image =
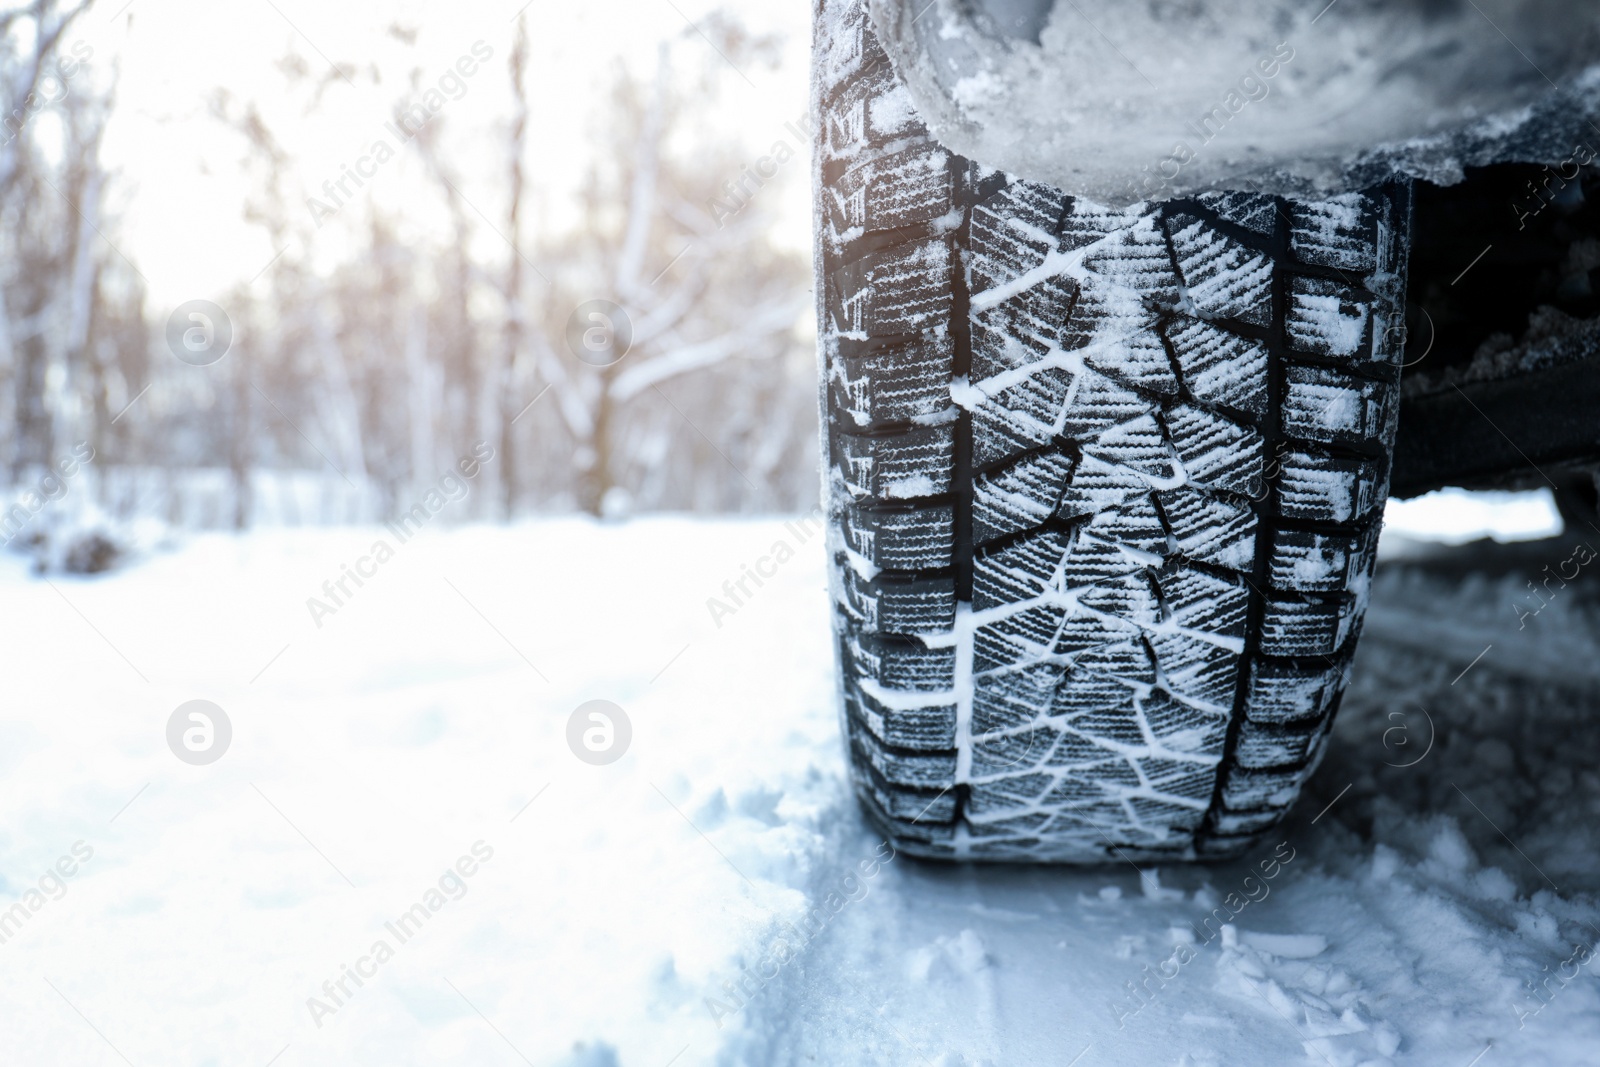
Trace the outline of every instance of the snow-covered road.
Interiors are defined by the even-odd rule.
[[[1240,864],[1159,871],[941,868],[889,855],[849,799],[832,700],[826,605],[818,541],[792,522],[655,519],[605,526],[571,520],[423,533],[402,544],[390,530],[304,530],[201,537],[104,580],[33,579],[11,558],[0,569],[7,685],[0,790],[0,1036],[5,1062],[51,1064],[551,1064],[642,1067],[702,1064],[1476,1064],[1600,1064],[1600,985],[1588,952],[1600,939],[1600,681],[1594,613],[1572,585],[1518,629],[1519,579],[1451,579],[1395,568],[1382,575],[1331,752],[1296,815],[1272,844]],[[167,717],[189,699],[215,701],[234,727],[229,750],[212,765],[186,766],[166,746]],[[627,754],[605,767],[581,762],[568,747],[568,716],[589,699],[614,700],[633,725]],[[758,563],[765,575],[715,620],[706,604]],[[367,575],[329,600],[347,564]]]

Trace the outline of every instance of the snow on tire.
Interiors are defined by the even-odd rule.
[[[1227,857],[1242,852],[1284,815],[1321,754],[1365,608],[1395,431],[1410,190],[1395,185],[1313,204],[1237,191],[1110,210],[985,168],[944,150],[921,123],[857,0],[823,0],[818,7],[815,102],[818,110],[818,298],[839,687],[855,782],[866,812],[905,851],[953,859],[1076,862]]]

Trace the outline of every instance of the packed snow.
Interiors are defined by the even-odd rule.
[[[1549,543],[1549,572],[1461,579],[1424,563],[1384,565],[1329,755],[1289,824],[1244,861],[1203,867],[1073,869],[931,865],[896,855],[862,819],[848,789],[835,709],[823,561],[814,521],[654,519],[610,525],[574,519],[422,531],[402,541],[393,529],[275,530],[174,542],[103,578],[38,577],[7,556],[0,635],[12,663],[0,795],[9,814],[0,843],[0,1016],[7,1062],[97,1064],[507,1064],[660,1067],[705,1064],[1447,1065],[1600,1064],[1600,990],[1592,957],[1600,937],[1600,773],[1597,769],[1595,611],[1583,577],[1563,580],[1572,536]],[[192,767],[167,748],[168,716],[191,699],[215,701],[232,721],[232,744],[214,764]],[[591,766],[567,742],[573,709],[597,698],[624,708],[633,736],[620,760]]]
[[[867,0],[878,35],[919,112],[944,146],[988,166],[1110,205],[1174,198],[1209,189],[1245,189],[1312,197],[1364,188],[1399,173],[1446,184],[1461,180],[1463,167],[1514,161],[1578,167],[1596,158],[1594,119],[1600,115],[1600,8],[1568,0],[1368,0],[1210,0],[1206,4],[1130,3],[1113,0],[1034,0],[1020,5],[978,0]],[[977,11],[1020,6],[1042,12],[1035,39],[1007,33]]]

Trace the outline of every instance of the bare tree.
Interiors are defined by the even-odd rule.
[[[509,64],[513,93],[513,111],[509,135],[509,183],[506,237],[511,247],[504,286],[505,314],[498,390],[500,433],[500,465],[504,514],[511,518],[516,502],[519,464],[513,429],[516,417],[517,371],[525,326],[523,258],[521,247],[521,212],[525,189],[523,159],[526,149],[526,131],[529,108],[524,76],[528,53],[528,43],[525,14],[519,14]]]
[[[747,408],[757,397],[739,390],[754,365],[793,356],[801,349],[794,329],[807,304],[804,261],[772,246],[770,210],[758,204],[729,223],[704,209],[739,166],[729,145],[700,146],[692,158],[670,148],[684,127],[713,104],[705,81],[685,87],[674,78],[669,48],[662,46],[654,78],[647,82],[619,73],[608,117],[610,135],[586,183],[583,223],[576,234],[540,249],[559,279],[536,357],[576,446],[581,506],[595,515],[607,511],[609,495],[692,458],[696,470],[715,472],[707,481],[723,488],[702,495],[688,487],[691,506],[729,507],[760,496],[756,484],[729,451],[740,451],[727,430],[731,414]],[[622,361],[595,369],[571,358],[563,342],[568,312],[590,298],[612,299],[621,306],[631,325],[631,348]],[[674,401],[660,387],[693,374],[696,394]],[[659,479],[646,497],[666,495]]]
[[[64,34],[90,4],[64,5],[57,0],[34,0],[32,4],[0,14],[0,83],[7,95],[0,125],[0,218],[4,218],[5,261],[8,265],[0,290],[0,355],[13,388],[11,480],[20,481],[28,470],[47,465],[73,411],[71,374],[87,340],[90,305],[100,249],[95,246],[102,179],[97,153],[106,113],[83,94],[73,97],[68,88],[75,75],[81,85],[82,48],[76,54],[62,48]],[[62,129],[68,150],[53,164],[34,139],[48,108]]]
[[[513,105],[503,129],[506,166],[475,174],[454,155],[456,112],[432,115],[397,151],[417,151],[430,201],[385,209],[383,197],[346,196],[336,204],[346,255],[333,265],[311,253],[326,213],[304,200],[289,130],[273,129],[257,102],[216,93],[212,113],[236,138],[250,190],[242,209],[268,240],[271,257],[252,280],[217,298],[234,322],[235,343],[224,362],[196,369],[170,359],[161,340],[170,308],[146,308],[142,275],[117,249],[99,144],[115,113],[109,79],[88,77],[63,99],[50,89],[69,23],[84,9],[62,0],[39,0],[0,14],[0,88],[16,98],[0,144],[0,393],[12,401],[0,406],[0,462],[16,481],[46,462],[68,434],[94,442],[103,498],[117,510],[138,507],[146,469],[167,485],[167,516],[184,520],[183,489],[227,476],[215,519],[243,529],[269,512],[324,521],[370,519],[407,509],[476,441],[496,444],[496,464],[462,514],[509,516],[529,510],[579,507],[599,515],[635,507],[715,510],[793,507],[811,498],[815,419],[811,362],[800,324],[808,305],[805,255],[773,242],[774,195],[752,196],[733,214],[713,207],[746,169],[743,149],[705,121],[730,77],[720,57],[759,63],[765,45],[727,20],[703,20],[720,52],[694,37],[665,46],[645,78],[619,69],[595,116],[582,188],[570,202],[548,185],[537,154],[528,28],[519,21],[506,69]],[[620,305],[632,338],[625,358],[604,367],[587,364],[568,346],[567,325],[578,305],[596,298]],[[328,68],[289,52],[278,65],[289,100],[311,115],[366,74],[349,63]],[[431,88],[418,67],[402,111]],[[35,140],[43,128],[63,151],[45,152]],[[322,505],[295,497],[310,482]],[[433,208],[443,226],[416,225]],[[389,168],[385,180],[409,179],[403,168]],[[798,138],[784,159],[804,155]]]

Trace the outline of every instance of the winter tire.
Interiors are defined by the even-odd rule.
[[[833,607],[842,709],[856,788],[869,817],[908,853],[953,859],[1070,862],[1228,857],[1242,852],[1284,816],[1321,755],[1365,609],[1396,429],[1410,190],[1399,184],[1312,203],[1238,190],[1110,210],[946,152],[924,128],[857,0],[823,0],[817,9],[818,303]]]

